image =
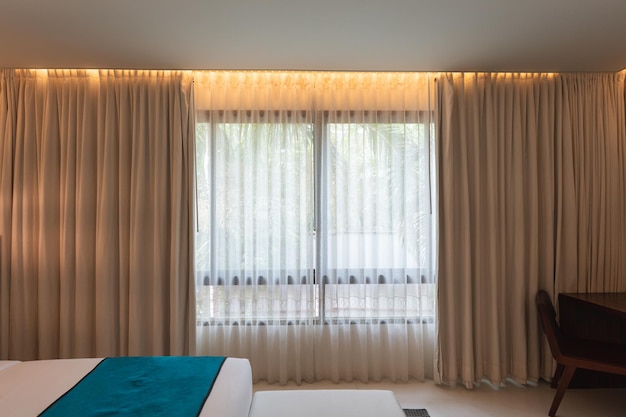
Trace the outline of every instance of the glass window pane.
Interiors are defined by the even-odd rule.
[[[205,288],[198,295],[198,312],[201,319],[265,320],[313,317],[318,311],[317,295],[313,286],[314,241],[313,198],[313,125],[286,120],[284,115],[273,113],[242,114],[232,113],[216,113],[214,123],[197,124],[198,221],[196,265],[198,280],[202,280]]]

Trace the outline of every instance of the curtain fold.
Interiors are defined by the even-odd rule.
[[[199,353],[245,357],[251,360],[255,379],[264,378],[270,381],[313,380],[315,347],[313,327],[317,305],[313,269],[315,254],[313,235],[313,177],[314,173],[312,92],[313,82],[300,73],[249,72],[196,72],[197,108],[204,108],[197,116],[197,179],[198,223],[196,237],[196,279],[198,303],[197,349]]]
[[[444,74],[438,81],[438,164],[440,228],[439,265],[439,344],[437,378],[440,382],[470,386],[484,379],[499,384],[510,378],[522,383],[552,376],[552,359],[542,338],[536,317],[534,297],[538,289],[547,289],[554,300],[560,291],[618,291],[624,288],[623,242],[624,230],[624,130],[623,79],[613,74],[489,74]]]
[[[198,171],[198,231],[196,235],[196,280],[198,299],[198,352],[205,354],[224,354],[250,358],[255,378],[282,383],[321,380],[405,380],[432,376],[432,354],[434,347],[435,218],[431,209],[436,203],[431,188],[431,115],[429,105],[429,75],[422,74],[311,73],[298,72],[196,72]]]
[[[8,358],[10,328],[9,321],[5,319],[9,316],[10,300],[10,283],[8,278],[10,270],[10,235],[6,232],[10,229],[12,214],[12,207],[11,200],[13,175],[12,170],[12,164],[5,162],[13,159],[16,116],[14,103],[15,99],[15,89],[13,81],[13,71],[8,69],[0,69],[0,181],[0,358]]]
[[[18,359],[191,353],[194,328],[190,315],[195,295],[190,279],[192,267],[192,200],[193,144],[192,79],[190,74],[146,71],[16,70],[11,73],[12,97],[5,95],[12,119],[2,124],[5,135],[4,147],[13,146],[15,151],[2,153],[2,172],[11,176],[10,185],[2,188],[3,213],[11,212],[11,219],[2,223],[3,251],[2,283],[8,289],[8,314],[2,316],[3,329],[8,328],[7,344],[3,344],[2,356]]]
[[[552,376],[553,364],[535,318],[534,294],[546,288],[555,300],[560,291],[626,291],[626,122],[624,74],[443,74],[438,76],[435,101],[429,73],[195,72],[195,98],[191,73],[162,71],[0,70],[0,358],[22,359],[141,354],[194,354],[224,354],[251,358],[256,379],[283,382],[427,378],[470,387],[484,379],[499,384],[510,378],[522,383]],[[435,366],[431,359],[438,339]]]
[[[567,246],[561,249],[567,257],[559,260],[564,271],[556,276],[556,288],[558,292],[618,292],[626,290],[626,218],[626,112],[624,104],[624,73],[613,74],[564,74],[560,76],[563,90],[559,105],[570,114],[571,125],[565,127],[570,133],[567,152],[571,154],[571,178],[564,179],[566,183],[562,189],[570,195],[565,195],[574,210],[570,213],[564,213],[564,228],[568,230]]]
[[[325,378],[363,381],[387,379],[406,381],[411,378],[432,378],[434,337],[434,309],[436,266],[436,212],[431,211],[437,204],[435,193],[431,193],[434,177],[434,136],[432,112],[430,108],[430,74],[379,73],[319,74],[316,83],[316,102],[325,111],[321,148],[322,180],[318,221],[319,256],[317,268],[321,275],[325,325],[319,327],[317,360]]]

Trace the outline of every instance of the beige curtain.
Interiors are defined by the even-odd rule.
[[[8,278],[10,269],[8,265],[10,251],[8,249],[6,230],[10,230],[11,220],[11,200],[10,195],[12,188],[12,163],[4,163],[5,160],[12,161],[14,143],[12,139],[14,128],[14,121],[16,121],[14,104],[14,89],[11,70],[0,69],[0,358],[6,358],[8,354],[9,328],[9,323],[7,319],[9,315],[9,293],[10,287]]]
[[[13,359],[160,354],[185,354],[192,352],[194,290],[191,278],[192,264],[192,208],[193,142],[192,83],[189,74],[145,71],[45,71],[18,70],[2,72],[0,130],[3,134],[0,170],[2,257],[2,303],[0,357]]]
[[[571,178],[564,178],[567,193],[562,196],[573,207],[571,212],[563,213],[565,234],[564,241],[557,249],[565,255],[560,261],[556,279],[556,292],[615,292],[626,291],[626,114],[624,103],[624,72],[617,74],[566,74],[561,76],[562,90],[558,104],[571,114],[571,122],[569,143],[572,161]]]
[[[535,312],[534,297],[538,289],[547,289],[555,298],[560,291],[616,291],[625,289],[624,237],[625,207],[623,80],[621,76],[585,74],[556,75],[542,74],[447,74],[440,78],[438,84],[438,164],[440,228],[439,263],[439,345],[436,377],[440,382],[470,386],[486,379],[498,385],[509,378],[523,383],[552,375],[552,360],[540,332]]]

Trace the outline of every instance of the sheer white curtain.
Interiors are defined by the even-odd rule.
[[[255,378],[281,383],[320,380],[379,380],[385,377],[400,380],[432,376],[434,337],[434,306],[436,267],[435,196],[430,191],[434,180],[429,75],[277,72],[196,72],[198,231],[196,237],[196,277],[198,300],[198,353],[246,356],[252,361]]]
[[[437,380],[451,384],[461,383],[469,387],[486,379],[495,384],[504,383],[508,377],[522,383],[553,375],[553,361],[538,325],[534,297],[539,289],[546,289],[555,301],[559,291],[623,291],[626,287],[626,262],[624,256],[626,177],[626,149],[623,74],[488,74],[445,74],[438,79],[438,164],[440,229],[439,264],[439,346]]]
[[[2,238],[1,301],[2,306],[0,354],[2,358],[27,359],[116,355],[183,354],[192,352],[194,288],[190,281],[193,260],[191,256],[193,208],[192,204],[193,150],[192,79],[190,73],[145,71],[12,70],[3,72],[0,90],[2,146],[0,165],[1,234]]]
[[[429,104],[429,74],[321,74],[316,83],[317,102],[324,110],[321,152],[322,172],[319,199],[318,235],[319,245],[318,269],[321,274],[322,305],[325,325],[319,327],[318,358],[324,376],[339,379],[379,380],[384,377],[399,380],[432,376],[436,255],[436,194],[430,192],[434,182],[434,132]]]
[[[197,349],[199,354],[219,354],[251,358],[255,379],[262,378],[272,381],[312,380],[314,376],[314,333],[311,327],[314,323],[317,305],[313,271],[314,260],[313,115],[311,108],[311,80],[294,73],[210,73],[196,73],[195,81],[199,111],[197,117],[197,177],[198,227],[196,237],[196,275],[198,310]]]

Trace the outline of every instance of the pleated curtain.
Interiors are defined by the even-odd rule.
[[[193,352],[194,287],[191,283],[193,212],[192,199],[193,151],[192,77],[181,72],[126,71],[4,70],[0,89],[2,146],[0,157],[1,237],[1,278],[0,357],[20,360],[96,356],[184,354]]]
[[[626,177],[625,173],[624,98],[623,74],[481,74],[443,74],[438,78],[437,109],[439,220],[439,330],[436,380],[451,385],[459,383],[471,387],[485,380],[497,385],[512,379],[520,383],[537,381],[540,376],[550,380],[553,372],[553,362],[537,321],[534,297],[539,288],[547,290],[555,301],[559,292],[614,292],[626,289],[626,263],[624,255]]]
[[[273,382],[434,379],[441,383],[474,386],[485,380],[497,385],[511,379],[523,384],[552,376],[553,363],[537,321],[533,299],[538,289],[547,289],[554,301],[561,291],[626,291],[626,143],[624,74],[574,74],[460,73],[436,75],[395,73],[219,72],[0,70],[0,358],[23,359],[150,354],[221,354],[251,358],[255,378]]]
[[[196,240],[196,280],[198,300],[197,352],[250,358],[255,380],[284,383],[320,380],[373,381],[431,377],[433,368],[436,227],[436,198],[431,192],[434,145],[431,141],[430,82],[429,74],[408,74],[252,72],[204,72],[196,74],[198,221]]]
[[[314,380],[315,333],[313,327],[316,304],[313,270],[315,251],[313,239],[313,115],[311,111],[312,81],[296,73],[248,72],[207,72],[195,74],[197,121],[197,188],[196,279],[198,308],[197,347],[198,354],[237,356],[250,359],[255,380],[286,381]]]
[[[626,121],[624,72],[614,74],[563,74],[559,77],[562,84],[562,93],[559,104],[570,113],[571,125],[564,127],[564,131],[570,130],[571,134],[568,145],[571,149],[571,176],[564,179],[563,200],[574,209],[562,214],[565,220],[563,242],[559,249],[563,253],[555,281],[555,287],[557,292],[626,292],[626,202]]]
[[[326,324],[318,330],[318,369],[323,372],[320,376],[333,380],[379,381],[386,378],[396,381],[432,378],[435,327],[436,267],[437,256],[435,172],[434,119],[431,107],[431,78],[429,74],[382,73],[322,74],[316,80],[316,104],[324,109],[325,129],[321,147],[323,171],[320,201],[318,236],[320,240],[318,266],[321,275]]]

